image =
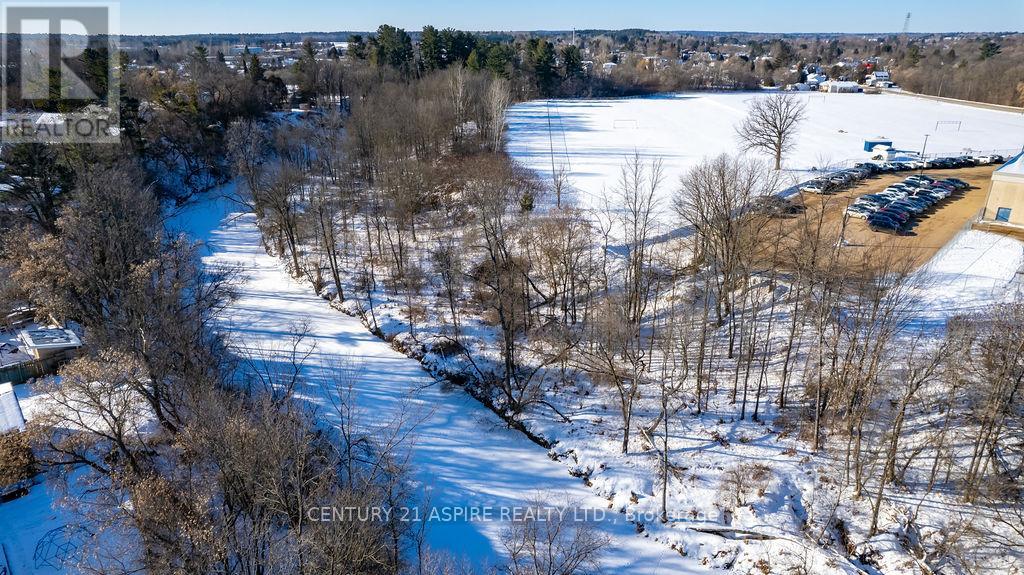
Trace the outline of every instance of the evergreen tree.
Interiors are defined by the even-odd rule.
[[[366,43],[362,35],[355,34],[357,35],[351,35],[349,39],[348,53],[353,59],[360,60],[367,60],[367,48]]]
[[[568,79],[577,78],[583,75],[583,69],[582,56],[578,47],[574,45],[566,45],[561,49],[561,54],[564,78]]]
[[[469,55],[466,62],[466,67],[473,71],[480,71],[482,68],[481,59],[478,49],[474,49]]]
[[[990,58],[1000,53],[1001,46],[991,40],[987,40],[982,43],[981,48],[980,56],[982,60]]]
[[[497,44],[488,49],[486,60],[486,66],[489,71],[497,77],[508,79],[511,78],[514,67],[516,54],[514,49],[511,45],[505,44]]]
[[[527,62],[527,68],[533,76],[536,88],[541,96],[547,97],[553,93],[557,77],[555,65],[555,53],[553,45],[545,40],[533,38],[528,41],[526,46]]]
[[[421,68],[427,72],[443,68],[445,64],[442,58],[442,50],[441,41],[437,29],[433,26],[428,25],[423,28],[419,45]]]
[[[250,63],[248,67],[247,74],[250,80],[255,83],[263,81],[265,77],[265,72],[257,55],[253,54],[250,58]]]
[[[409,73],[414,54],[411,38],[403,29],[387,25],[381,25],[378,29],[375,37],[370,39],[369,54],[371,62],[378,67],[389,66],[397,70]]]

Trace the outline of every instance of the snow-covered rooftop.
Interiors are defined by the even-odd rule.
[[[28,349],[43,350],[62,349],[80,347],[81,342],[77,335],[72,331],[67,329],[51,328],[39,328],[35,329],[27,329],[19,332],[19,338]]]
[[[1019,177],[1024,177],[1024,151],[1009,160],[1001,167],[996,172],[1000,175]]]
[[[21,431],[25,430],[25,421],[16,395],[14,392],[12,384],[8,383],[0,383],[0,433],[6,433],[14,430]]]

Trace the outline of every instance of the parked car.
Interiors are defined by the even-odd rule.
[[[955,178],[947,178],[941,181],[949,183],[959,189],[967,189],[971,186],[968,182]]]
[[[898,233],[902,230],[902,226],[897,222],[890,220],[875,220],[868,222],[869,228],[874,231],[894,233]]]
[[[892,217],[904,225],[910,219],[912,215],[909,211],[900,208],[898,207],[888,206],[875,212],[875,214],[880,214]]]
[[[931,194],[937,194],[941,199],[945,199],[951,196],[953,191],[949,189],[942,187],[936,187],[927,188],[925,191]]]
[[[876,213],[867,218],[867,222],[870,226],[885,225],[900,229],[903,227],[903,223],[894,217],[889,215]]]
[[[855,205],[861,205],[868,204],[880,207],[889,203],[893,200],[890,199],[877,193],[877,195],[863,195],[854,202]]]
[[[939,202],[947,197],[940,192],[933,192],[926,190],[922,190],[911,196],[911,198],[921,198],[930,199],[933,204]]]
[[[901,201],[893,203],[892,206],[897,208],[904,209],[912,213],[917,214],[921,213],[925,210],[927,206],[922,205],[918,203],[907,200],[901,200]]]
[[[848,216],[863,219],[867,218],[876,211],[876,209],[866,205],[858,205],[854,204],[849,206],[845,211]]]
[[[797,214],[803,211],[803,205],[774,195],[756,197],[749,205],[749,210],[752,212],[776,216]]]

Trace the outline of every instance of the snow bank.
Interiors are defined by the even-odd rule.
[[[916,319],[911,326],[926,329],[941,329],[949,318],[959,314],[969,314],[981,312],[995,304],[1013,299],[1021,289],[1018,273],[1024,265],[1024,243],[1013,238],[986,231],[970,230],[960,234],[935,255],[919,272],[915,280],[918,304],[915,311]]]

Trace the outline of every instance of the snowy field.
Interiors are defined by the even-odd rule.
[[[602,192],[614,189],[624,158],[637,152],[644,158],[661,158],[666,171],[662,192],[666,199],[677,186],[679,176],[704,157],[738,152],[734,128],[745,118],[748,102],[760,95],[750,92],[682,94],[626,99],[596,100],[543,100],[521,103],[509,110],[508,151],[514,158],[549,181],[553,170],[567,172],[581,207],[599,207]],[[801,126],[795,151],[784,161],[786,186],[812,177],[807,171],[868,159],[863,149],[863,140],[878,137],[890,138],[897,149],[919,152],[928,133],[926,154],[958,155],[973,151],[1011,152],[1024,146],[1024,115],[896,95],[838,94],[797,94],[806,101],[807,118]],[[945,124],[935,127],[938,122],[961,121],[959,132],[956,125]]]

